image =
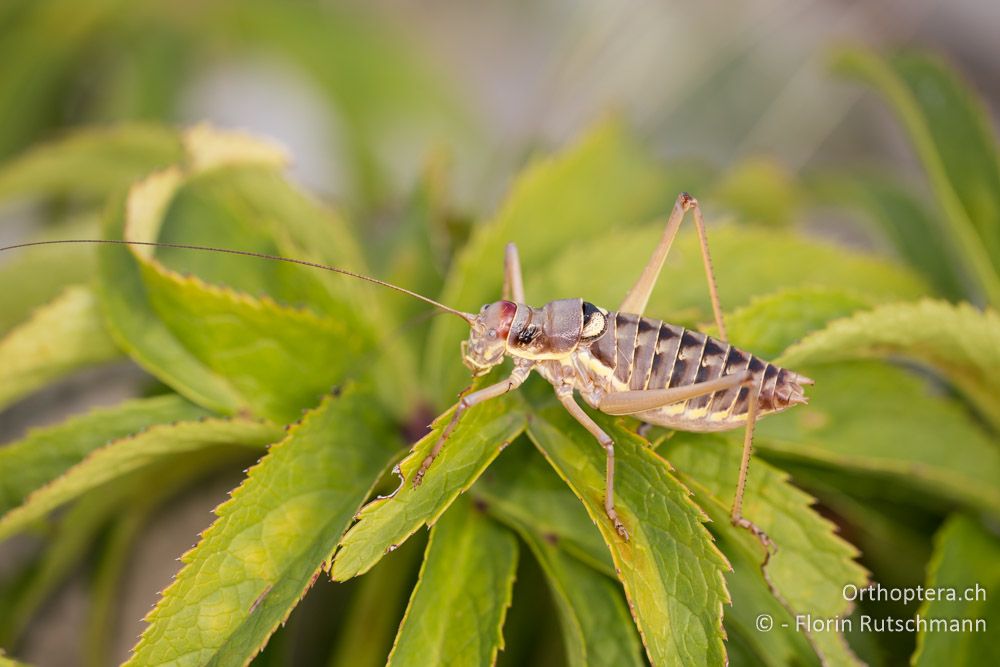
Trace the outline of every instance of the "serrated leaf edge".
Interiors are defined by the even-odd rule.
[[[673,473],[673,468],[669,462],[646,445],[639,444],[651,453],[664,468],[665,472],[672,477],[684,492],[682,496],[684,500],[700,520],[700,524],[710,546],[709,555],[715,556],[716,574],[720,590],[723,594],[716,611],[718,647],[722,656],[728,655],[725,645],[727,634],[723,625],[724,613],[724,606],[733,602],[722,570],[732,571],[732,566],[717,545],[714,538],[708,530],[705,524],[711,521],[703,509],[694,502],[692,493]],[[603,514],[596,515],[578,491],[532,435],[530,426],[534,418],[542,418],[532,414],[527,432],[532,442],[553,469],[581,501],[592,520],[599,526],[606,518]],[[649,648],[645,632],[638,618],[634,601],[628,589],[623,585],[628,607],[648,658]],[[616,549],[609,548],[620,582],[622,569],[625,564],[621,561]],[[624,420],[616,419],[615,424],[620,426]],[[605,530],[601,530],[601,535],[605,536]],[[627,432],[622,426],[621,431]]]

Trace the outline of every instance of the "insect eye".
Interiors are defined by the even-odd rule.
[[[496,329],[490,329],[488,332],[488,336],[492,339],[496,339],[497,335]]]
[[[480,311],[481,313],[486,311],[489,307],[490,304],[485,304],[481,307]]]

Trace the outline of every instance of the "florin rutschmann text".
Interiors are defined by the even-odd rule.
[[[852,616],[819,617],[808,613],[794,615],[793,623],[779,622],[780,627],[793,627],[796,632],[826,632],[921,633],[956,632],[969,633],[983,633],[987,631],[986,619],[960,615],[956,617],[927,616],[918,612],[911,617],[875,616],[864,613]],[[843,588],[843,599],[853,602],[899,602],[906,604],[941,601],[946,602],[973,603],[987,601],[987,592],[979,583],[966,587],[922,587],[889,588],[876,583],[864,587],[849,584]],[[775,619],[769,614],[759,614],[756,620],[756,628],[762,632],[770,632],[775,625]]]

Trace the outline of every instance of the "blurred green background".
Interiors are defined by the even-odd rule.
[[[996,251],[1000,246],[994,134],[999,105],[1000,5],[990,1],[846,2],[837,0],[694,3],[618,2],[368,2],[9,0],[0,5],[0,163],[16,166],[0,175],[0,243],[96,234],[100,200],[111,183],[123,188],[144,160],[168,164],[177,158],[176,146],[156,123],[184,126],[205,121],[275,138],[292,154],[291,178],[334,206],[354,229],[373,275],[438,294],[453,251],[501,205],[515,176],[531,159],[563,148],[610,117],[667,167],[661,200],[665,207],[683,186],[701,200],[711,224],[734,219],[755,224],[753,254],[784,229],[892,258],[921,276],[934,296],[997,306]],[[241,478],[238,474],[214,480],[157,515],[136,543],[124,584],[114,654],[123,658],[143,626],[139,620],[176,570],[177,542],[188,544],[207,523],[210,511]],[[145,376],[128,364],[91,370],[0,411],[0,441],[14,440],[26,430],[96,405],[113,404],[145,387]],[[86,623],[86,571],[67,580],[26,629],[18,656],[40,665],[74,664]],[[90,267],[71,256],[47,281],[15,285],[18,257],[0,258],[1,333]],[[940,517],[934,509],[915,517],[885,503],[868,535],[846,535],[877,546],[881,531],[899,525],[916,552],[899,564],[903,582],[921,581]],[[45,152],[21,159],[29,149],[70,136],[77,128],[131,123],[134,134],[119,147],[104,141],[106,162],[45,162]],[[303,619],[275,637],[273,652],[311,665],[330,648],[323,641],[324,593],[321,585],[294,618]],[[514,608],[506,664],[558,656],[555,621],[548,630],[521,619]],[[922,103],[944,174],[934,172],[894,93],[892,71]],[[411,271],[425,250],[406,255],[424,229],[412,219],[428,209],[441,223],[441,236],[428,252],[440,260],[432,274]],[[690,272],[690,286],[677,289],[678,320],[700,322],[701,274]],[[945,181],[967,210],[974,235],[951,234],[934,220],[958,215],[941,190]],[[868,652],[892,664],[904,663],[914,639],[903,637]],[[831,480],[803,465],[794,472],[817,494]],[[548,276],[551,291],[573,290],[572,270]],[[739,286],[738,269],[719,266],[723,291]],[[884,66],[878,54],[923,50],[934,56],[904,56]],[[539,585],[542,574],[525,564],[521,587]],[[838,512],[848,513],[855,499],[842,496]],[[1,557],[20,548],[17,542],[2,545]],[[875,553],[868,568],[893,556]],[[500,259],[482,271],[500,273]],[[31,170],[48,175],[42,188]]]

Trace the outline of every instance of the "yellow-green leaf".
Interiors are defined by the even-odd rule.
[[[483,500],[486,511],[515,530],[529,547],[545,574],[559,614],[568,664],[577,667],[592,665],[644,665],[640,642],[620,588],[613,580],[614,572],[601,539],[579,502],[534,451],[511,452],[491,468],[489,479],[483,478],[474,488],[475,495]],[[582,538],[589,543],[582,549],[572,543]],[[597,544],[592,546],[586,537],[596,537]],[[601,564],[596,570],[590,565],[595,559]],[[596,551],[596,558],[588,552]]]
[[[114,515],[120,511],[127,498],[119,489],[110,489],[103,493],[90,494],[72,506],[59,518],[41,552],[30,562],[20,582],[12,582],[9,573],[5,575],[4,588],[0,592],[0,641],[5,645],[14,645],[29,625],[42,605],[85,560],[95,541]]]
[[[967,296],[970,283],[966,267],[937,218],[934,208],[903,186],[872,170],[860,170],[851,168],[844,173],[826,174],[810,179],[810,194],[826,206],[849,207],[863,213],[875,224],[877,235],[887,239],[901,259],[928,279],[940,296],[956,300]]]
[[[28,663],[22,662],[9,657],[1,648],[0,651],[0,667],[29,667]]]
[[[833,618],[848,615],[851,606],[842,593],[845,585],[863,586],[867,579],[866,571],[853,560],[858,554],[857,550],[835,534],[833,525],[810,508],[813,499],[789,483],[788,475],[762,461],[754,461],[750,468],[743,508],[744,515],[764,530],[777,546],[765,569],[769,586],[795,616],[812,614],[815,618]],[[661,448],[664,454],[678,470],[681,480],[695,492],[696,502],[712,516],[714,531],[723,532],[731,525],[728,516],[735,492],[740,463],[742,442],[726,442],[722,437],[699,434],[677,433]],[[824,637],[827,633],[807,632],[808,636],[827,664],[843,662],[836,657],[851,659],[836,647],[844,645],[843,637]],[[729,537],[729,541],[752,539],[747,531],[745,536]],[[763,561],[763,550],[758,547],[757,566]],[[752,610],[740,609],[743,615],[753,618]]]
[[[345,621],[338,634],[341,638],[327,663],[328,667],[383,667],[390,652],[411,591],[412,583],[426,546],[425,540],[415,539],[406,543],[390,557],[381,560],[366,577],[360,579],[345,609]],[[363,636],[364,641],[356,641]]]
[[[880,488],[888,494],[907,487],[918,492],[907,496],[916,503],[926,503],[940,510],[941,498],[1000,514],[1000,490],[995,481],[1000,478],[1000,451],[993,436],[986,433],[957,402],[928,387],[927,382],[906,371],[873,361],[849,361],[836,364],[794,367],[816,381],[815,386],[809,387],[810,404],[797,406],[786,415],[764,418],[757,426],[755,443],[769,459],[803,461],[852,471],[859,476],[892,481],[891,485],[882,484]]]
[[[772,667],[795,665],[818,667],[820,660],[805,634],[796,628],[794,616],[775,595],[762,575],[760,567],[761,551],[760,543],[744,529],[733,527],[729,518],[728,509],[710,501],[701,504],[713,521],[709,526],[720,548],[732,565],[732,570],[725,575],[734,602],[725,609],[725,628],[731,665],[765,665]],[[762,630],[760,623],[770,624],[770,630]]]
[[[251,470],[241,486],[216,511],[217,519],[203,534],[197,546],[182,556],[183,567],[147,618],[148,624],[128,664],[243,665],[256,655],[278,624],[284,620],[318,574],[353,516],[397,450],[395,439],[388,433],[369,390],[352,386],[339,395],[325,399]]]
[[[305,408],[315,405],[321,396],[347,376],[358,376],[365,368],[365,353],[371,350],[372,340],[365,326],[356,318],[319,316],[309,311],[283,307],[268,298],[256,299],[222,288],[214,287],[194,278],[185,278],[151,264],[144,266],[143,276],[152,307],[179,343],[232,388],[253,413],[281,422],[293,421]]]
[[[216,412],[235,413],[243,406],[235,390],[180,343],[166,325],[160,322],[149,302],[136,261],[127,249],[119,247],[101,247],[98,253],[98,292],[108,329],[120,347],[149,372],[194,402]],[[118,202],[111,207],[105,226],[105,234],[110,238],[122,238],[124,224],[124,202]]]
[[[935,552],[929,567],[925,591],[953,590],[956,597],[969,595],[972,599],[949,600],[947,593],[937,600],[926,599],[915,615],[928,625],[917,634],[917,648],[911,662],[915,667],[930,667],[936,665],[990,665],[1000,663],[1000,649],[990,631],[1000,620],[1000,602],[995,594],[1000,587],[1000,539],[972,519],[956,514],[947,521],[935,537]]]
[[[81,129],[50,143],[42,144],[6,163],[0,171],[0,200],[29,196],[76,195],[94,198],[101,198],[128,186],[135,180],[159,168],[180,161],[183,155],[181,142],[177,132],[165,126],[149,124],[124,124],[116,126]]]
[[[55,298],[68,286],[86,283],[93,275],[96,254],[93,247],[83,244],[51,245],[4,252],[0,261],[0,285],[17,285],[17,289],[5,289],[0,295],[0,335],[7,333],[10,329],[26,320],[36,308]],[[25,238],[25,242],[56,240],[70,238],[95,238],[98,234],[99,226],[96,214],[81,216],[59,224],[48,225],[38,233]]]
[[[838,362],[850,359],[906,357],[930,366],[954,384],[1000,431],[1000,316],[993,309],[981,310],[967,304],[952,305],[941,301],[924,300],[919,302],[888,304],[832,322],[824,329],[813,333],[786,351],[782,358],[783,363],[794,365]]]
[[[29,493],[47,484],[81,461],[92,451],[109,443],[143,431],[151,426],[206,417],[209,413],[176,395],[128,401],[112,408],[98,409],[84,415],[75,417],[55,426],[33,430],[24,438],[0,448],[0,516],[23,502]]]
[[[768,158],[749,158],[738,163],[720,178],[719,182],[702,198],[716,206],[724,206],[738,214],[742,221],[776,227],[789,227],[792,223],[803,198],[790,170],[776,160]]]
[[[533,448],[522,446],[528,443],[519,442],[506,450],[503,456],[491,465],[489,472],[478,481],[472,490],[476,497],[486,502],[491,514],[513,527],[529,526],[546,541],[558,543],[559,548],[591,567],[611,577],[615,576],[614,566],[603,539],[582,505],[562,480]]]
[[[104,485],[86,493],[57,517],[44,533],[43,550],[31,562],[24,579],[14,591],[6,587],[0,593],[0,644],[11,645],[33,619],[36,612],[86,560],[105,528],[117,518],[146,513],[198,477],[222,465],[231,465],[240,460],[237,448],[216,449],[187,453],[183,458],[139,470],[117,480],[115,484]],[[105,631],[110,627],[106,625],[101,630]]]
[[[466,500],[457,501],[433,528],[418,579],[387,663],[396,667],[408,665],[495,665],[497,653],[503,646],[502,626],[511,599],[518,554],[517,541],[513,534],[484,515]]]
[[[259,299],[177,274],[141,253],[121,247],[107,247],[100,251],[100,292],[109,327],[119,344],[142,366],[190,399],[215,411],[234,413],[246,409],[283,423],[295,418],[302,409],[315,405],[320,396],[351,371],[356,375],[364,370],[364,353],[373,343],[370,329],[350,307],[321,316],[308,311],[288,308],[266,298]],[[149,181],[130,200],[131,209],[164,206],[170,192],[159,192],[155,185],[172,186],[166,174]],[[108,234],[118,238],[124,231],[123,206],[118,206],[108,220]]]
[[[828,287],[800,288],[789,288],[754,298],[745,306],[727,315],[725,322],[731,342],[765,358],[775,359],[792,344],[797,342],[810,332],[822,328],[831,320],[846,317],[859,310],[872,306],[872,301],[861,293]]]
[[[997,153],[997,142],[989,121],[980,104],[950,70],[933,57],[911,53],[885,60],[867,50],[853,49],[839,53],[835,63],[839,69],[872,85],[884,95],[907,130],[926,171],[943,215],[942,221],[951,241],[961,252],[984,295],[996,307],[1000,307],[1000,165]]]
[[[651,662],[656,665],[722,664],[726,658],[721,629],[724,604],[730,601],[722,573],[729,565],[713,543],[703,523],[705,516],[691,501],[689,491],[670,473],[670,466],[633,433],[620,426],[618,421],[598,414],[594,417],[616,443],[616,508],[632,539],[624,541],[605,514],[603,501],[605,461],[604,450],[559,404],[536,413],[529,422],[528,432],[533,441],[581,500],[607,543]]]
[[[520,534],[530,548],[544,571],[554,600],[559,611],[568,665],[579,667],[591,665],[644,665],[641,643],[620,586],[604,574],[594,570],[526,527]]]
[[[0,341],[0,407],[7,405],[52,381],[80,369],[115,359],[120,353],[106,332],[93,292],[87,287],[75,286],[68,288],[56,299],[35,311],[30,319],[6,334]]]
[[[364,507],[358,516],[358,521],[344,537],[331,569],[332,579],[342,581],[366,572],[386,553],[395,549],[423,525],[433,524],[463,491],[468,489],[505,447],[524,430],[526,420],[522,405],[517,395],[508,395],[471,408],[463,417],[428,470],[421,484],[414,487],[412,482],[423,461],[436,443],[453,412],[447,412],[437,421],[434,429],[413,447],[412,451],[399,465],[401,480],[399,488],[390,496],[376,499]]]
[[[86,492],[163,459],[213,447],[231,445],[260,449],[279,438],[282,430],[273,424],[242,419],[225,420],[211,419],[152,426],[142,433],[114,441],[103,447],[92,451],[82,460],[53,481],[31,493],[21,505],[0,517],[0,541],[15,534],[61,505],[74,499]]]

